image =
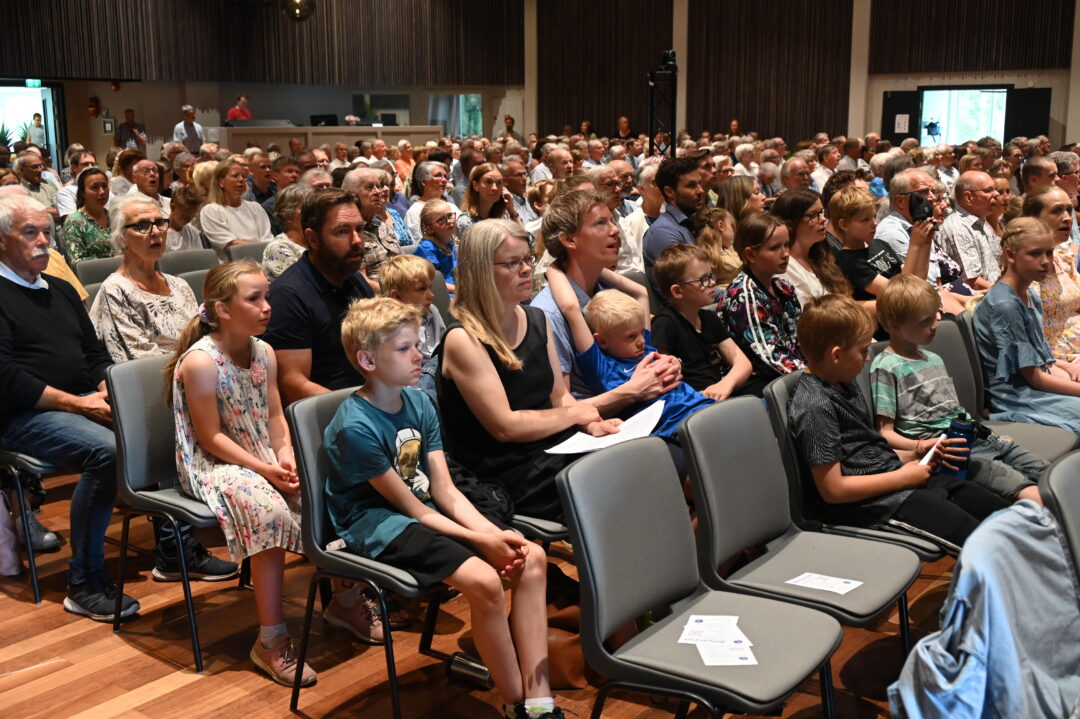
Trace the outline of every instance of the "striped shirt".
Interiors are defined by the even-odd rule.
[[[871,385],[876,415],[894,420],[895,430],[908,438],[923,439],[938,436],[949,428],[952,418],[968,416],[958,399],[953,381],[940,357],[933,353],[923,349],[921,359],[907,358],[887,349],[875,358],[871,366]]]

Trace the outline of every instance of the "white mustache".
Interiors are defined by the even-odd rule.
[[[36,258],[49,255],[48,248],[40,250],[35,250],[32,255],[32,259],[36,259]]]

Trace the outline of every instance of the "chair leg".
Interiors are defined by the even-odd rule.
[[[686,701],[681,701],[678,706],[675,715],[675,719],[686,719],[692,702]]]
[[[325,610],[332,599],[333,593],[331,581],[328,577],[322,577],[319,583],[319,596],[322,609]]]
[[[393,649],[392,631],[388,621],[384,621],[384,649],[387,668],[388,679],[390,687],[393,715],[394,719],[401,719],[400,695]],[[385,600],[384,593],[380,587],[373,584],[370,586],[378,601],[381,616],[388,617],[389,613]]]
[[[900,634],[902,645],[903,654],[905,659],[910,654],[911,648],[910,623],[907,599],[905,591],[900,597],[897,602],[897,606],[899,614]]]
[[[315,599],[316,588],[319,582],[320,576],[317,571],[310,581],[307,601],[305,609],[305,616],[298,656],[297,670],[295,674],[290,705],[290,710],[295,713],[297,711],[302,679],[302,668],[305,663]]]
[[[189,621],[193,653],[196,673],[202,674],[204,670],[192,596],[183,541],[180,541],[180,528],[178,523],[173,517],[166,515],[165,517],[178,539],[177,543],[178,557],[182,578],[182,582]]]
[[[594,700],[593,709],[589,719],[601,719],[603,706],[610,693],[616,686],[610,682],[601,686]]]
[[[42,599],[34,552],[30,539],[29,508],[25,495],[20,471],[12,467],[11,472],[14,479],[14,490],[17,495],[21,520],[23,528],[24,546],[26,550],[31,583],[35,604],[41,604]]]
[[[442,591],[432,595],[425,616],[423,629],[419,645],[419,652],[424,655],[443,660],[450,660],[450,655],[432,648],[433,640],[436,628],[440,608],[443,596]]]
[[[126,558],[129,540],[129,535],[130,523],[134,515],[130,513],[124,513],[119,557],[118,562],[118,574],[116,596],[114,610],[113,629],[114,633],[120,633],[122,600],[125,581],[125,570]]]
[[[834,691],[831,673],[831,664],[830,660],[826,659],[819,672],[821,687],[822,704],[824,717],[827,719],[835,719]]]
[[[241,562],[238,586],[241,589],[251,586],[250,557],[245,557]]]

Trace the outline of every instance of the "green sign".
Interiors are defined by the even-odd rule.
[[[29,78],[25,80],[25,86],[28,88],[40,88],[43,82],[39,79],[31,79]]]

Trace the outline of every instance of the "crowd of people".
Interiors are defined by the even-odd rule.
[[[954,147],[820,134],[792,145],[731,126],[727,134],[649,138],[635,134],[624,117],[611,137],[597,136],[588,123],[554,136],[520,135],[509,115],[496,137],[328,146],[249,147],[238,153],[205,141],[190,107],[158,159],[145,157],[144,133],[130,117],[103,169],[83,145],[71,145],[58,173],[35,144],[16,148],[13,166],[0,172],[0,443],[81,473],[72,501],[67,611],[111,622],[117,593],[104,568],[104,537],[115,499],[115,446],[103,373],[110,364],[167,354],[164,393],[176,419],[178,472],[183,491],[209,504],[224,532],[231,562],[213,557],[189,532],[158,526],[155,580],[178,580],[177,542],[183,542],[193,578],[226,579],[250,556],[259,628],[252,661],[280,683],[315,682],[315,672],[296,661],[280,607],[285,552],[301,552],[298,472],[282,407],[305,397],[358,385],[324,434],[332,469],[325,488],[332,525],[349,550],[401,567],[424,583],[447,582],[470,600],[473,637],[512,718],[560,717],[546,675],[544,551],[508,528],[512,513],[562,520],[554,478],[575,457],[545,452],[577,430],[604,436],[659,397],[666,403],[656,428],[681,475],[686,471],[677,429],[686,416],[735,395],[762,396],[769,382],[804,369],[789,407],[795,445],[818,490],[806,509],[823,520],[874,527],[902,522],[955,553],[982,519],[1012,501],[1038,498],[1035,484],[1048,462],[1008,439],[982,430],[968,451],[960,438],[934,442],[953,420],[982,421],[967,415],[940,358],[926,349],[943,317],[971,310],[993,418],[1066,427],[1080,435],[1080,234],[1076,214],[1080,160],[1073,145],[1052,153],[1047,138],[980,139]],[[338,581],[324,619],[369,643],[416,619],[417,607],[395,599],[385,617],[358,587]],[[222,262],[208,271],[200,304],[185,280],[162,273],[156,263],[167,251],[213,247]],[[117,254],[123,259],[89,304],[68,264]],[[871,367],[873,415],[856,382],[874,338],[890,341]],[[263,262],[227,262],[229,246],[264,242]],[[44,551],[58,547],[58,538],[35,518],[29,542]],[[439,280],[453,297],[448,324],[432,302]],[[513,590],[514,620],[503,612],[503,583]],[[123,596],[121,614],[138,612],[138,600]],[[968,480],[946,472],[965,460]]]

